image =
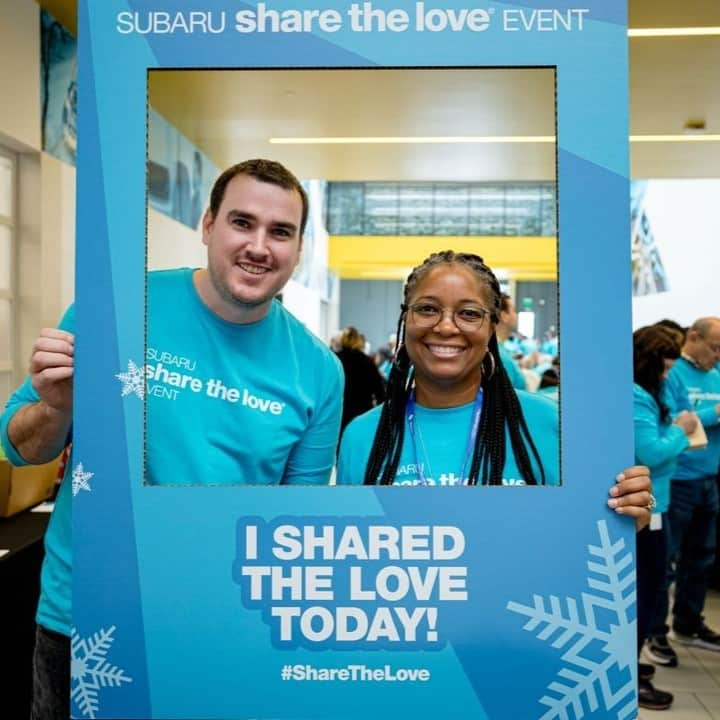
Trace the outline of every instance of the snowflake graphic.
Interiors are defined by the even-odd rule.
[[[632,643],[627,640],[635,637],[635,620],[631,612],[636,599],[635,578],[632,568],[632,552],[626,549],[624,540],[611,542],[605,520],[597,522],[601,545],[588,545],[588,585],[593,592],[582,592],[580,604],[573,597],[562,599],[550,595],[548,605],[541,595],[533,595],[534,606],[530,606],[510,601],[506,606],[510,611],[529,617],[524,630],[537,633],[538,640],[550,642],[553,648],[562,651],[563,665],[539,702],[548,708],[540,720],[568,720],[571,716],[579,720],[584,717],[586,706],[592,714],[602,705],[606,712],[617,712],[617,720],[624,720],[636,714],[636,658]]]
[[[121,395],[124,397],[131,394],[135,394],[139,399],[144,399],[145,387],[145,370],[144,366],[138,367],[132,360],[128,360],[128,365],[127,372],[116,374],[116,378],[120,380],[123,384]]]
[[[81,462],[79,462],[72,471],[72,492],[73,496],[79,495],[80,490],[91,491],[91,487],[88,482],[94,475],[94,473],[85,471]]]
[[[113,642],[113,634],[116,628],[112,626],[107,630],[101,629],[87,638],[81,638],[73,628],[71,639],[71,698],[83,717],[95,718],[99,708],[99,689],[107,687],[118,687],[123,683],[129,683],[133,681],[122,669],[110,664],[107,660],[107,656]]]

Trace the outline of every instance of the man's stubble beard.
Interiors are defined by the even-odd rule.
[[[235,307],[248,310],[254,309],[270,302],[280,290],[274,291],[270,296],[251,301],[242,300],[233,295],[228,286],[223,281],[221,276],[216,273],[212,263],[209,263],[207,268],[211,283],[219,296],[222,300]]]

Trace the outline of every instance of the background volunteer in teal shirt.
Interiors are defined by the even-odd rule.
[[[526,379],[505,343],[511,335],[517,330],[518,314],[513,300],[509,295],[502,293],[500,297],[500,304],[495,328],[498,344],[498,353],[513,387],[524,391],[527,386]]]
[[[495,328],[500,310],[501,294],[497,278],[478,255],[445,251],[432,255],[411,272],[406,283],[398,328],[398,346],[384,405],[354,420],[346,430],[341,444],[338,468],[338,483],[448,485],[461,483],[490,485],[557,483],[559,475],[557,406],[550,400],[522,393],[519,399],[500,360]],[[633,516],[643,523],[649,519],[650,483],[645,467],[627,470],[611,493],[610,505],[619,512]]]
[[[279,163],[254,159],[229,168],[216,180],[202,224],[202,239],[207,248],[206,269],[150,273],[148,284],[148,354],[146,368],[146,395],[148,414],[148,481],[160,484],[271,483],[329,482],[341,418],[342,370],[334,356],[274,299],[289,279],[298,261],[308,212],[308,200],[298,180]],[[56,457],[71,438],[74,352],[73,309],[68,310],[58,329],[44,329],[34,345],[28,380],[12,396],[0,421],[0,440],[11,463],[43,463]],[[71,556],[71,476],[73,464],[69,459],[45,540],[46,554],[43,566],[34,665],[33,720],[67,716],[70,700]]]
[[[670,372],[669,377],[685,387],[690,403],[704,427],[708,438],[707,449],[687,451],[680,456],[670,489],[669,519],[671,536],[671,557],[676,561],[668,563],[665,591],[675,579],[672,622],[675,638],[684,644],[720,651],[720,635],[706,625],[702,616],[710,570],[715,559],[717,514],[719,509],[717,479],[720,456],[720,373],[714,368],[720,359],[720,318],[700,318],[689,328],[680,358]],[[658,608],[649,633],[666,642],[668,600]],[[677,664],[677,657],[671,647],[667,654],[671,664]]]
[[[657,503],[650,525],[637,534],[637,625],[638,651],[642,649],[657,607],[667,605],[661,595],[664,591],[670,533],[667,513],[670,497],[670,482],[676,470],[678,458],[688,445],[688,435],[697,425],[697,416],[682,411],[674,421],[668,406],[665,379],[669,370],[680,355],[681,346],[678,338],[664,328],[657,326],[640,328],[633,334],[633,366],[635,383],[633,387],[635,456],[637,462],[649,466]],[[639,685],[638,694],[641,707],[658,710],[668,708],[673,700],[672,694],[655,688],[650,680],[655,671],[652,666],[640,664],[638,669]],[[665,664],[665,649],[660,639],[651,639],[646,652],[653,661]]]

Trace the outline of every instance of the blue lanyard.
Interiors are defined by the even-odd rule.
[[[424,472],[424,465],[427,461],[430,468],[428,457],[424,455],[422,464],[419,460],[418,454],[417,437],[419,430],[416,434],[416,411],[415,390],[412,389],[408,398],[406,408],[406,419],[413,445],[416,466],[419,478],[419,484],[425,486],[429,484]],[[482,408],[483,390],[481,385],[478,389],[474,403],[472,421],[469,435],[459,477],[459,484],[464,485],[466,480],[465,474],[469,460],[473,453],[481,418]]]

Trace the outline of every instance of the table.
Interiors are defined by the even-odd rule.
[[[39,594],[40,572],[44,551],[42,539],[50,516],[50,512],[34,512],[27,510],[9,518],[0,518],[0,551],[7,550],[0,558],[0,635],[3,639],[3,664],[5,668],[2,680],[3,693],[0,699],[0,716],[11,718],[29,718],[32,681],[32,656],[34,644],[35,614]]]

